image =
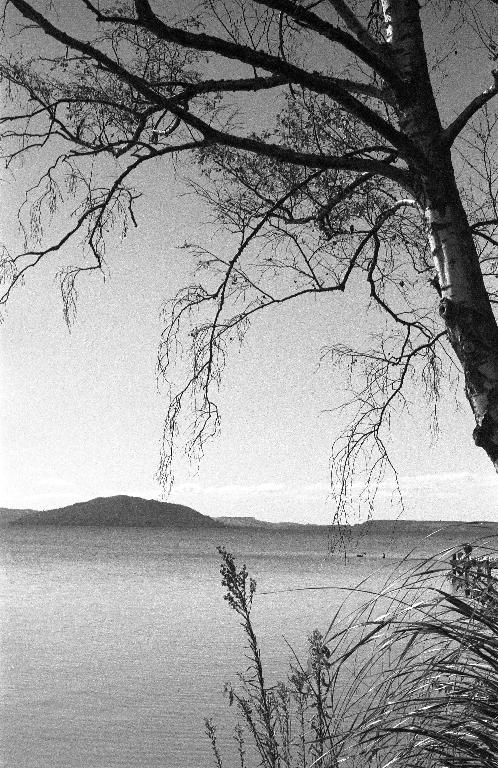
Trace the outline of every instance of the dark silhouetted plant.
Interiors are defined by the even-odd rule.
[[[227,590],[225,600],[241,617],[248,644],[250,664],[245,673],[239,673],[239,686],[226,686],[231,705],[236,703],[240,719],[234,734],[240,768],[339,768],[391,768],[498,768],[498,602],[497,579],[478,569],[460,592],[449,586],[448,552],[407,569],[361,608],[349,614],[338,610],[325,634],[316,630],[309,636],[307,664],[294,659],[287,680],[271,686],[266,685],[260,651],[250,616],[256,585],[244,566],[238,571],[233,556],[221,547],[223,585]],[[221,759],[212,722],[206,721],[217,767],[221,768]]]

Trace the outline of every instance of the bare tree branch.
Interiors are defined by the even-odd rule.
[[[372,37],[367,29],[363,25],[344,0],[329,0],[330,5],[332,6],[338,15],[344,22],[348,28],[362,44],[365,48],[373,52],[378,56],[385,57],[387,50],[381,48],[378,42]]]
[[[467,106],[443,132],[441,138],[441,145],[449,148],[468,122],[475,114],[478,111],[498,93],[498,70],[493,71],[494,84],[472,100]]]
[[[385,79],[388,84],[395,90],[399,92],[403,87],[403,83],[396,72],[385,59],[379,46],[377,46],[367,33],[369,45],[364,45],[364,41],[357,40],[353,37],[339,28],[327,22],[301,5],[294,4],[291,0],[253,0],[258,4],[280,11],[314,31],[318,32],[330,41],[339,43],[346,49],[354,54]],[[354,15],[350,13],[348,18],[351,23]],[[359,23],[356,24],[355,34],[359,29]],[[343,4],[343,11],[347,7]],[[365,35],[361,36],[365,39]]]
[[[207,35],[188,32],[165,24],[155,17],[154,24],[147,22],[146,27],[151,29],[159,38],[195,49],[215,52],[225,57],[235,59],[247,64],[262,68],[282,76],[299,85],[329,96],[358,117],[398,149],[401,155],[423,165],[424,159],[414,144],[380,115],[372,110],[327,76],[315,72],[310,73],[269,54]],[[147,82],[128,71],[90,44],[81,41],[58,29],[24,0],[10,0],[12,4],[27,18],[33,21],[52,37],[63,44],[90,56],[128,83],[153,102],[166,109],[171,103],[149,86]]]
[[[189,112],[174,106],[170,111],[182,118],[184,122],[202,133],[206,140],[222,145],[244,150],[280,160],[284,162],[311,168],[328,169],[342,169],[360,172],[366,172],[388,177],[402,185],[408,187],[410,183],[410,178],[406,172],[382,161],[344,156],[338,157],[324,155],[322,156],[309,153],[301,153],[287,147],[269,143],[248,137],[243,137],[217,130]]]
[[[58,7],[24,0],[8,0],[7,29],[14,8],[24,19],[21,31],[31,42],[36,29],[52,41],[42,56],[29,58],[14,35],[0,63],[7,102],[0,120],[3,161],[13,174],[37,152],[17,208],[23,245],[3,252],[4,302],[25,273],[78,235],[87,260],[60,273],[66,313],[72,313],[80,273],[105,269],[110,232],[136,223],[135,204],[140,192],[129,184],[143,175],[134,171],[169,155],[180,172],[179,152],[191,153],[182,171],[226,234],[220,254],[214,246],[188,247],[198,264],[194,279],[174,298],[161,345],[160,370],[190,356],[188,374],[174,383],[165,434],[165,475],[170,471],[171,447],[186,401],[193,403],[192,448],[217,431],[220,415],[211,394],[218,384],[231,340],[241,342],[253,318],[289,302],[334,295],[354,285],[362,310],[373,312],[371,349],[347,350],[336,345],[335,354],[349,364],[356,407],[342,447],[334,452],[342,502],[352,463],[364,448],[372,458],[366,476],[377,480],[388,462],[387,428],[394,405],[403,406],[414,373],[429,399],[437,393],[443,361],[453,371],[452,354],[461,367],[476,426],[473,437],[498,469],[498,328],[492,306],[498,302],[498,172],[495,147],[498,119],[488,106],[498,91],[498,79],[443,130],[428,65],[419,3],[334,0],[305,3],[288,0],[206,0],[197,14],[170,22],[158,2],[104,3],[83,0],[79,7],[91,23],[79,29],[61,1]],[[462,25],[470,15],[487,54],[493,58],[491,34],[462,2]]]

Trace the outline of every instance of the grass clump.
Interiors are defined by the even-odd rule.
[[[229,607],[239,615],[247,642],[248,669],[238,675],[238,684],[225,686],[230,704],[237,708],[238,720],[234,736],[235,754],[230,756],[230,767],[253,768],[386,768],[399,765],[405,768],[498,768],[498,593],[496,580],[478,570],[461,594],[450,585],[446,565],[436,559],[424,562],[369,600],[363,608],[348,615],[337,611],[325,633],[316,630],[309,635],[307,659],[301,662],[294,656],[286,681],[270,685],[266,682],[260,649],[250,616],[257,585],[244,566],[238,570],[232,555],[220,547],[222,582]],[[205,721],[217,768],[224,767],[213,722]]]

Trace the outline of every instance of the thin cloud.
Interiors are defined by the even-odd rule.
[[[325,502],[330,491],[330,487],[327,483],[289,484],[278,482],[266,482],[255,484],[233,484],[205,486],[195,483],[186,483],[175,486],[173,490],[175,499],[179,500],[188,496],[194,496],[200,498],[239,502],[244,500],[289,501],[304,502],[311,499],[317,499]]]
[[[282,483],[272,483],[271,482],[256,484],[231,484],[215,486],[203,486],[193,483],[188,483],[179,485],[174,487],[175,495],[180,496],[185,493],[209,496],[233,498],[257,497],[285,493],[287,487]]]
[[[399,487],[402,492],[432,488],[433,489],[445,489],[448,493],[456,487],[460,487],[498,488],[498,476],[491,473],[484,475],[479,475],[475,473],[465,472],[443,472],[439,473],[426,473],[414,475],[399,475],[397,481],[393,478],[387,478],[380,482],[377,490],[382,491],[394,491]],[[360,484],[355,483],[354,486],[360,488]]]

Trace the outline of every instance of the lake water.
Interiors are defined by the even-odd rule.
[[[229,707],[221,692],[225,681],[234,680],[236,671],[244,668],[244,640],[238,620],[223,599],[216,546],[221,543],[236,555],[238,565],[245,562],[258,583],[253,621],[259,633],[268,680],[284,679],[291,654],[286,641],[304,658],[307,635],[316,627],[323,629],[346,594],[335,587],[352,587],[374,570],[373,587],[380,586],[393,563],[378,553],[346,563],[340,555],[327,556],[327,542],[322,535],[228,531],[172,532],[167,530],[39,528],[1,530],[1,705],[2,711],[0,755],[4,768],[205,768],[213,764],[202,722],[207,715],[224,722]],[[335,588],[324,590],[280,591],[327,585]],[[350,600],[352,606],[361,599],[354,595]]]

